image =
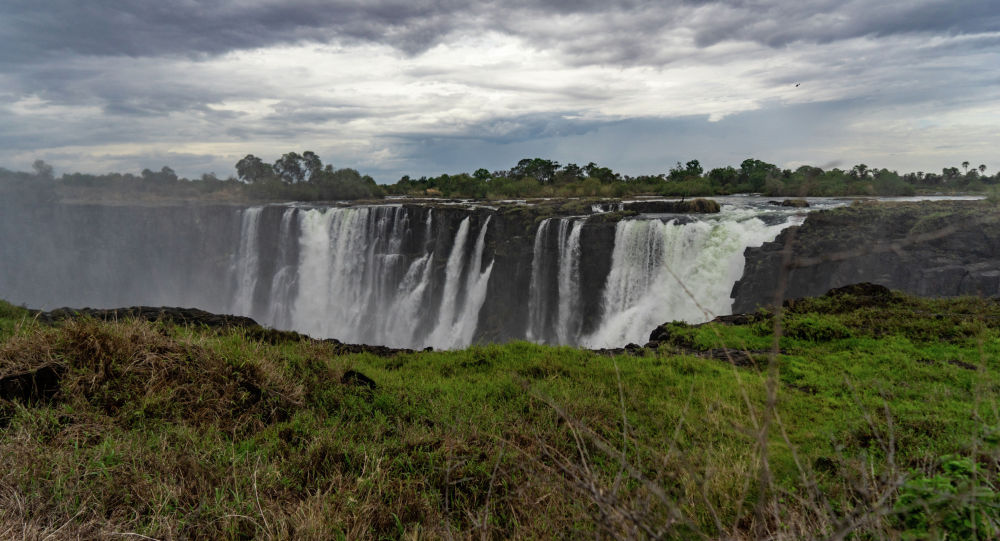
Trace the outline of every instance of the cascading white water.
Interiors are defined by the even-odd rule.
[[[485,299],[486,289],[492,270],[492,261],[485,271],[481,271],[481,262],[485,246],[485,238],[490,218],[486,220],[481,228],[467,270],[465,248],[470,218],[466,217],[459,226],[447,264],[444,291],[436,325],[426,343],[432,347],[446,349],[464,346],[470,344],[476,329],[479,312]],[[460,289],[464,284],[463,293],[460,297]]]
[[[259,251],[258,247],[260,218],[264,207],[251,207],[242,210],[240,243],[233,262],[236,278],[236,287],[232,299],[231,313],[242,315],[250,315],[253,308],[253,302],[259,274]]]
[[[457,348],[473,342],[496,259],[487,252],[486,239],[492,216],[478,223],[473,215],[436,221],[434,211],[387,205],[321,209],[283,208],[275,244],[262,230],[262,207],[247,208],[241,215],[242,232],[233,265],[233,312],[259,317],[263,324],[351,342],[404,347]],[[732,284],[742,275],[744,249],[773,239],[782,229],[798,220],[785,214],[762,221],[757,210],[729,211],[722,214],[684,222],[679,219],[633,219],[617,222],[609,272],[600,291],[592,284],[582,291],[583,258],[596,256],[581,244],[587,217],[567,217],[542,220],[535,234],[529,290],[526,300],[527,339],[542,343],[610,347],[644,341],[650,329],[669,320],[702,321],[730,311]],[[297,235],[298,244],[288,244]]]
[[[527,340],[545,343],[572,344],[578,341],[582,323],[580,282],[581,233],[586,218],[545,219],[540,223],[534,240],[531,281],[529,288],[529,295]],[[552,250],[550,229],[553,222],[559,223],[556,233],[556,246]],[[556,296],[554,304],[550,292],[553,288]]]
[[[299,210],[299,257],[295,299],[292,304],[289,327],[319,337],[332,337],[347,342],[379,344],[395,347],[424,347],[447,348],[467,346],[473,339],[493,264],[481,270],[489,217],[480,227],[471,255],[467,247],[472,224],[471,217],[465,217],[457,227],[444,271],[443,285],[435,287],[433,219],[429,211],[421,229],[412,227],[408,210],[397,206]],[[435,325],[427,324],[427,315],[436,313]]]
[[[488,282],[492,272],[494,261],[490,262],[485,271],[481,270],[483,253],[485,249],[485,239],[488,225],[492,217],[487,217],[481,228],[474,250],[469,271],[467,275],[466,287],[461,314],[455,322],[454,337],[450,344],[443,344],[443,347],[454,347],[471,343],[478,323],[479,313],[485,300]]]
[[[558,312],[556,324],[556,332],[558,343],[563,344],[574,342],[578,339],[583,316],[580,312],[580,295],[579,280],[581,247],[580,240],[584,220],[573,220],[571,227],[566,218],[560,221],[559,238],[559,252],[558,289],[559,295]]]
[[[452,328],[454,324],[458,293],[461,285],[461,279],[466,261],[465,252],[465,242],[468,234],[470,217],[466,217],[462,221],[456,234],[446,266],[445,283],[441,302],[438,313],[437,322],[429,338],[429,342],[432,346],[439,347],[443,344],[450,342]]]
[[[268,304],[266,319],[271,325],[280,328],[285,328],[291,325],[291,303],[297,276],[297,270],[294,262],[290,260],[290,243],[296,211],[295,207],[288,207],[283,212],[279,227],[278,240],[279,238],[277,260],[278,266],[272,278],[270,292],[270,300]]]
[[[602,315],[597,329],[581,340],[581,344],[591,347],[612,347],[631,342],[640,343],[645,341],[651,329],[666,321],[679,320],[695,323],[707,321],[718,315],[729,313],[732,305],[731,288],[744,271],[744,250],[772,240],[793,221],[768,226],[758,218],[699,220],[682,224],[672,220],[624,220],[617,224],[611,270],[607,278],[602,298]]]
[[[549,218],[542,221],[536,231],[533,248],[532,267],[531,279],[529,289],[528,322],[526,337],[529,341],[538,342],[544,342],[545,325],[547,318],[547,301],[544,280],[546,249],[545,251],[545,242],[549,225],[553,219]]]

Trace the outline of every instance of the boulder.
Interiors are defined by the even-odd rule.
[[[374,380],[359,372],[354,370],[347,370],[341,378],[341,383],[345,385],[359,386],[368,388],[370,390],[375,390],[377,386]]]
[[[624,210],[629,210],[644,213],[657,213],[678,214],[701,213],[718,213],[721,209],[720,205],[714,200],[699,198],[694,199],[675,201],[653,200],[655,201],[636,201],[623,203]]]
[[[785,199],[779,204],[784,207],[805,208],[810,206],[808,202],[804,199]]]

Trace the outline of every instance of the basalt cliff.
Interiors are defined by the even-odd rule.
[[[938,201],[913,203],[859,203],[846,207],[810,214],[802,225],[785,229],[774,241],[744,250],[746,261],[743,276],[733,287],[733,313],[749,312],[759,307],[773,304],[777,296],[786,299],[821,295],[830,289],[860,282],[869,282],[921,296],[940,297],[965,295],[1000,296],[1000,208],[988,201]]]

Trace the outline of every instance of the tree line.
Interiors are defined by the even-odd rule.
[[[643,194],[669,196],[706,196],[756,192],[771,196],[831,196],[864,195],[878,196],[911,195],[918,192],[973,193],[999,189],[1000,174],[988,175],[986,164],[973,167],[966,161],[959,167],[944,167],[940,174],[920,172],[905,173],[859,164],[849,169],[825,169],[806,165],[790,170],[750,157],[737,167],[729,166],[705,170],[697,159],[677,164],[666,173],[629,176],[592,162],[582,166],[539,158],[524,158],[507,170],[490,171],[482,167],[471,173],[448,174],[414,179],[405,175],[393,184],[378,185],[373,178],[354,169],[326,166],[315,152],[287,152],[271,164],[249,153],[234,165],[236,174],[222,180],[210,172],[195,179],[182,178],[166,165],[159,170],[143,169],[138,176],[130,173],[87,174],[70,172],[56,178],[50,165],[39,159],[33,165],[33,172],[16,172],[0,168],[0,189],[6,193],[23,192],[38,200],[80,196],[138,198],[152,197],[231,200],[281,200],[312,201],[378,199],[388,195],[488,199],[544,197],[623,197]]]
[[[864,195],[879,196],[912,195],[918,191],[963,192],[983,192],[1000,181],[1000,175],[987,176],[985,164],[970,169],[969,162],[962,162],[963,172],[956,167],[944,168],[941,174],[919,172],[902,174],[883,168],[873,168],[861,163],[847,170],[836,168],[826,170],[811,165],[788,170],[754,158],[745,159],[738,167],[726,166],[705,171],[698,160],[678,163],[666,173],[634,176],[624,175],[591,162],[584,166],[571,163],[563,165],[551,160],[527,157],[508,170],[490,171],[481,168],[474,172],[415,179],[405,176],[386,188],[389,194],[399,195],[484,198],[602,196],[615,197],[645,194],[669,196],[705,196],[744,193],[760,193],[770,196],[833,196]]]

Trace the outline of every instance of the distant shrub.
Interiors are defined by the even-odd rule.
[[[0,319],[14,319],[22,317],[28,314],[27,310],[23,308],[14,305],[0,299]]]
[[[845,338],[851,335],[850,330],[835,318],[828,316],[816,314],[807,314],[807,315],[791,317],[785,321],[785,335],[793,338],[814,341],[828,341]]]
[[[1000,204],[1000,186],[993,186],[987,191],[986,200],[995,205]]]
[[[922,476],[911,479],[901,487],[894,507],[896,524],[903,529],[903,539],[945,538],[952,539],[977,539],[996,538],[1000,532],[996,520],[1000,513],[1000,496],[990,484],[977,483],[975,477],[976,465],[971,459],[963,457],[945,457],[941,466],[942,473],[931,477]]]

